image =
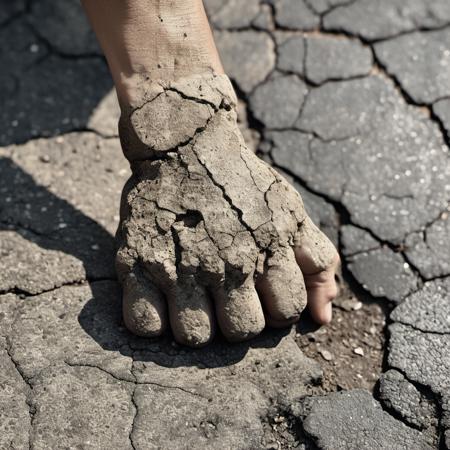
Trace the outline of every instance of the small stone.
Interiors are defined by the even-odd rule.
[[[332,353],[325,349],[319,349],[319,352],[323,358],[324,359],[327,361],[330,361],[334,359]]]
[[[49,155],[45,154],[39,157],[40,161],[46,163],[50,162],[50,159]]]
[[[364,356],[364,351],[361,347],[357,347],[353,349],[353,353],[354,353],[360,356]]]
[[[279,447],[277,443],[275,442],[271,443],[270,443],[266,445],[265,449],[268,450],[278,450]]]
[[[361,309],[363,305],[362,302],[358,302],[354,303],[354,304],[352,308],[355,311],[357,311]]]
[[[348,299],[344,299],[341,301],[338,300],[334,302],[335,305],[339,307],[348,312],[354,310],[355,305],[356,303],[354,299],[352,298],[346,298]]]

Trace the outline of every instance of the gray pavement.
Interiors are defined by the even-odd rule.
[[[121,322],[120,295],[113,266],[119,195],[129,172],[118,143],[116,128],[118,110],[107,67],[76,0],[0,1],[0,91],[2,100],[0,118],[0,449],[98,449],[203,448],[234,449],[279,448],[320,449],[450,449],[450,138],[450,3],[446,0],[207,0],[207,7],[223,61],[242,101],[240,115],[245,137],[258,154],[294,180],[312,217],[340,248],[346,275],[374,298],[386,303],[389,310],[384,372],[375,392],[354,390],[318,395],[323,370],[318,362],[305,356],[295,342],[295,331],[268,331],[250,343],[230,346],[218,338],[211,347],[195,351],[176,346],[169,337],[149,341],[131,336]],[[289,439],[277,437],[273,425],[280,416],[287,421]]]

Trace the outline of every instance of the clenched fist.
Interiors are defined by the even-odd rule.
[[[334,274],[338,259],[335,248],[306,215],[300,195],[273,169],[257,157],[246,147],[236,123],[236,100],[228,77],[205,74],[168,83],[148,83],[142,90],[142,103],[122,112],[120,132],[124,152],[131,164],[133,174],[124,189],[121,207],[121,219],[117,235],[120,247],[117,254],[117,272],[123,287],[123,311],[125,324],[133,333],[143,336],[157,336],[170,326],[177,341],[190,346],[202,346],[210,341],[217,325],[228,340],[238,342],[259,334],[266,325],[285,326],[297,321],[308,300],[313,317],[321,323],[331,320],[331,300],[336,294]]]

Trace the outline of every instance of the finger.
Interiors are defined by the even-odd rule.
[[[270,323],[278,327],[296,322],[300,317],[302,311],[306,305],[306,291],[302,273],[297,263],[293,249],[290,247],[280,247],[274,254],[268,257],[266,261],[263,274],[258,278],[256,286],[267,316]]]
[[[307,291],[307,297],[308,307],[314,320],[321,324],[326,324],[330,322],[332,317],[332,307],[331,303],[337,294],[337,288],[335,280],[335,275],[339,262],[339,256],[334,246],[329,240],[312,222],[308,216],[302,224],[296,237],[295,248],[295,253],[296,259],[304,277],[305,284]]]
[[[260,301],[254,285],[253,274],[249,274],[244,280],[234,278],[230,276],[219,286],[214,291],[214,295],[216,310],[216,314],[220,329],[226,338],[232,342],[244,341],[257,335],[265,328],[265,320],[264,315]]]
[[[214,314],[212,305],[208,295],[204,287],[197,283],[194,276],[182,275],[166,294],[168,299],[169,314],[171,327],[176,341],[181,344],[193,347],[200,347],[206,345],[212,338],[214,334]]]
[[[161,335],[167,329],[168,323],[166,302],[161,292],[144,276],[138,272],[134,271],[129,273],[125,278],[123,282],[123,317],[126,327],[134,334],[145,337],[153,337]]]
[[[337,288],[335,280],[335,270],[334,268],[324,271],[310,275],[305,275],[305,282],[307,289],[308,307],[312,317],[318,324],[327,324],[331,322],[332,316],[332,302],[337,294]]]

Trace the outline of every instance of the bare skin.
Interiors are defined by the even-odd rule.
[[[132,332],[145,336],[157,336],[170,326],[178,342],[193,346],[205,345],[213,337],[216,321],[225,336],[232,341],[248,339],[260,332],[266,324],[280,328],[296,322],[307,300],[312,317],[320,324],[330,323],[332,315],[332,301],[336,295],[335,272],[339,262],[338,254],[330,242],[312,223],[304,211],[300,197],[281,176],[246,149],[235,123],[235,96],[223,71],[201,0],[83,0],[83,4],[108,61],[122,110],[121,138],[125,156],[130,160],[134,175],[124,190],[119,231],[118,274],[123,287],[124,322]],[[234,236],[231,244],[223,244],[222,239],[227,230],[220,230],[209,202],[216,195],[216,205],[223,201],[224,220]],[[243,160],[248,169],[238,172]],[[267,213],[271,219],[256,221]],[[143,196],[147,199],[145,203],[135,200]],[[189,185],[193,178],[201,181]],[[181,186],[177,177],[183,177]]]

